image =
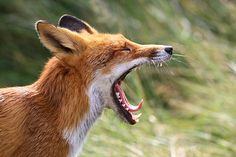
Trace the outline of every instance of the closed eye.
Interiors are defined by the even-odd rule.
[[[127,47],[123,48],[120,50],[126,52],[131,52],[131,49]]]

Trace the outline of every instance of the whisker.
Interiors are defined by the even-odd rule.
[[[175,56],[184,57],[186,56],[183,54],[177,53],[175,53],[171,56]]]
[[[171,58],[175,61],[181,63],[185,65],[189,65],[187,63],[177,59],[178,58]]]
[[[168,66],[169,65],[165,62],[167,61],[165,61],[162,59],[161,58],[162,63],[163,63]]]
[[[152,62],[155,68],[158,69],[158,68],[155,62],[152,60]]]
[[[174,73],[170,70],[169,65],[166,61],[162,60],[163,62],[163,64],[167,65],[162,67],[164,68],[162,68],[165,72],[166,73],[168,78],[172,78],[169,76],[173,74]]]

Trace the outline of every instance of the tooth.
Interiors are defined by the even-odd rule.
[[[137,122],[139,122],[139,119],[134,120]]]
[[[120,93],[116,92],[116,95],[119,99],[120,97]]]
[[[142,115],[142,113],[138,113],[140,114],[136,115],[137,119]]]
[[[122,99],[119,99],[119,102],[122,102]]]
[[[128,111],[130,109],[128,108],[124,108]]]
[[[162,63],[160,63],[161,68],[162,67]]]
[[[122,104],[123,107],[125,107],[125,104]]]
[[[134,120],[140,119],[139,118],[142,114],[143,113],[139,113],[138,115],[133,114],[132,117]]]

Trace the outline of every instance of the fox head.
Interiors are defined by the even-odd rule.
[[[173,48],[171,46],[159,45],[144,45],[138,44],[129,40],[120,34],[110,34],[100,33],[97,31],[87,23],[75,17],[67,15],[63,15],[59,20],[58,27],[44,21],[38,21],[36,24],[36,29],[43,45],[52,52],[52,54],[71,68],[75,69],[80,77],[83,78],[81,84],[87,85],[85,93],[86,92],[89,98],[91,107],[96,107],[103,108],[105,107],[113,109],[123,120],[131,124],[135,124],[138,120],[139,115],[134,114],[142,107],[143,101],[141,101],[139,105],[135,106],[131,105],[127,99],[124,92],[121,88],[121,82],[131,70],[143,64],[152,62],[159,63],[165,62],[171,58]]]

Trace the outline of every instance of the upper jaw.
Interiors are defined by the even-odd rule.
[[[171,57],[172,55],[163,50],[160,51],[152,56],[151,58],[150,56],[150,60],[152,60],[152,61],[160,63],[168,61]]]

